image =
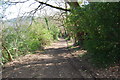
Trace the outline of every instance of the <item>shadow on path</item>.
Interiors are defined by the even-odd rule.
[[[74,49],[71,49],[70,51],[66,48],[66,44],[65,40],[61,40],[58,42],[54,43],[50,46],[46,48],[44,53],[42,53],[30,54],[15,60],[12,62],[7,63],[5,66],[6,66],[4,70],[3,68],[3,78],[81,78],[83,77],[79,71],[73,66],[75,65],[71,63],[71,60],[74,60],[75,57],[71,56],[70,53],[70,52],[74,52]],[[76,63],[77,65],[77,62]]]

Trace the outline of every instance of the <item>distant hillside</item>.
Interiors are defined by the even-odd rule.
[[[30,23],[32,20],[32,16],[23,16],[21,17],[15,18],[7,20],[5,20],[3,21],[6,26],[16,27],[14,26],[19,25],[17,26],[23,25],[30,24]]]

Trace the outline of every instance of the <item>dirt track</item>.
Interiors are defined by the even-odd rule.
[[[72,59],[73,61],[75,57],[71,56],[70,52],[67,48],[67,45],[65,40],[61,39],[61,40],[57,42],[52,44],[51,46],[47,47],[46,46],[45,52],[42,53],[38,51],[36,54],[29,54],[23,57],[19,57],[21,58],[15,60],[12,62],[10,62],[5,65],[5,69],[3,69],[3,78],[83,78],[83,76],[77,67],[75,67],[75,64],[77,64],[77,60],[74,65],[74,63],[72,63]],[[76,66],[80,66],[82,65],[78,65]],[[78,64],[80,64],[79,61]]]
[[[44,78],[83,78],[92,78],[92,80],[94,80],[96,78],[119,78],[120,76],[120,67],[117,66],[103,69],[98,69],[92,66],[89,59],[90,59],[88,55],[88,57],[78,57],[78,55],[85,53],[84,50],[77,50],[77,51],[73,48],[72,50],[72,48],[68,50],[67,48],[67,44],[65,40],[64,39],[60,39],[59,41],[54,43],[50,46],[46,47],[44,52],[36,51],[36,54],[29,54],[25,56],[22,57],[22,56],[15,60],[6,64],[2,72],[2,77],[5,78],[37,78],[35,79]]]

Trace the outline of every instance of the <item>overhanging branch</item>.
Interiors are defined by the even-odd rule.
[[[41,4],[43,4],[50,7],[61,10],[66,11],[70,11],[70,9],[66,9],[59,7],[48,4],[37,0],[34,0]]]

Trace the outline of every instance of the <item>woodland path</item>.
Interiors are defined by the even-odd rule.
[[[44,52],[36,51],[36,54],[29,54],[23,57],[19,57],[19,58],[13,61],[6,64],[4,69],[3,70],[2,75],[3,73],[2,77],[5,78],[83,78],[83,74],[82,74],[80,69],[79,68],[81,65],[79,61],[75,61],[73,60],[77,57],[75,57],[70,54],[72,52],[74,52],[74,50],[68,50],[67,48],[67,44],[65,40],[64,39],[60,39],[60,40],[54,43],[53,42],[51,46],[46,47]],[[75,66],[77,63],[77,67]]]

